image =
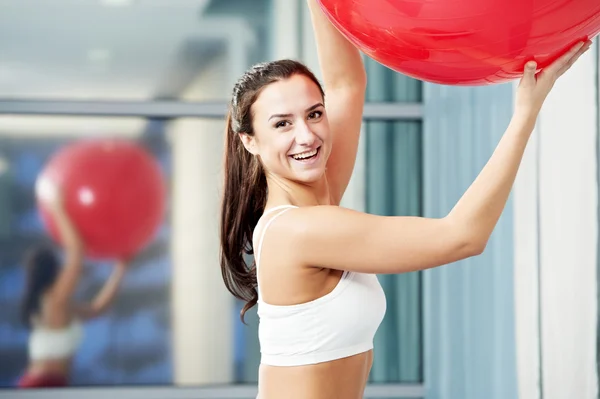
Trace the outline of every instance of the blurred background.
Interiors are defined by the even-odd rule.
[[[259,360],[256,308],[249,312],[246,326],[239,321],[240,304],[224,289],[219,265],[218,220],[225,111],[234,81],[255,62],[287,57],[302,60],[319,75],[315,45],[305,0],[0,0],[0,395],[8,397],[103,397],[188,398],[255,398]],[[542,114],[509,204],[483,256],[421,273],[379,277],[389,300],[387,315],[376,337],[374,362],[367,398],[479,399],[597,397],[597,328],[598,170],[597,141],[600,125],[598,52],[596,47],[559,83]],[[88,138],[124,138],[140,144],[157,160],[168,183],[167,214],[151,243],[133,261],[112,306],[106,314],[84,325],[84,338],[76,356],[70,389],[23,392],[14,386],[26,368],[28,331],[19,321],[20,302],[24,291],[23,253],[34,243],[51,242],[41,221],[35,201],[35,181],[48,160],[61,148]],[[515,83],[469,88],[428,84],[404,76],[366,58],[369,83],[362,139],[354,175],[342,206],[382,215],[443,216],[450,210],[486,162],[511,118]],[[90,298],[108,278],[111,262],[87,260],[77,297]]]

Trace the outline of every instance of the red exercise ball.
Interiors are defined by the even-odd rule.
[[[158,164],[145,150],[132,142],[112,140],[94,140],[77,142],[62,149],[51,158],[39,176],[36,183],[36,192],[39,208],[43,223],[54,239],[60,243],[55,224],[40,197],[45,187],[57,185],[62,188],[65,208],[84,241],[87,256],[98,259],[127,258],[134,255],[152,239],[163,219],[166,189],[162,173]]]
[[[485,85],[505,82],[521,77],[525,63],[532,59],[538,62],[538,67],[543,68],[561,55],[579,40],[591,39],[600,32],[600,0],[347,0],[319,0],[321,7],[330,20],[344,35],[367,55],[391,69],[417,79],[434,83],[453,85]]]

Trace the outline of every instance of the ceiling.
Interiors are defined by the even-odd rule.
[[[179,99],[185,96],[186,100],[194,99],[194,91],[203,89],[193,84],[211,60],[227,51],[227,46],[235,42],[238,48],[256,46],[266,21],[266,8],[271,0],[0,0],[0,99],[126,100]],[[147,121],[140,118],[97,118],[0,115],[0,135],[21,137],[102,135],[137,136],[145,130]]]
[[[225,45],[232,40],[252,41],[253,31],[247,18],[239,13],[223,12],[223,4],[240,0],[148,0],[0,0],[0,99],[109,99],[128,100],[175,99],[202,70],[203,65],[225,49]],[[219,10],[221,13],[208,13],[209,8]],[[261,3],[265,1],[246,0],[246,4],[253,2]]]

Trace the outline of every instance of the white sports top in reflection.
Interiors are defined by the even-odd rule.
[[[310,302],[294,305],[284,306],[268,304],[262,300],[259,280],[258,287],[259,338],[261,350],[261,363],[274,366],[295,366],[315,364],[343,358],[365,352],[373,348],[373,338],[386,313],[386,300],[385,295],[376,275],[345,271],[336,287],[328,294]],[[263,213],[263,217],[278,211],[266,223],[259,238],[255,256],[258,276],[259,260],[264,236],[270,225],[276,218],[296,206],[287,205],[272,208]]]
[[[31,360],[52,360],[69,358],[75,355],[77,349],[82,342],[83,334],[83,327],[79,321],[73,320],[70,325],[62,329],[52,329],[37,325],[35,325],[30,335],[28,344],[29,346],[29,356]]]

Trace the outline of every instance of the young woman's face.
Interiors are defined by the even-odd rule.
[[[301,183],[311,183],[320,179],[324,174],[327,161],[331,151],[329,128],[322,96],[319,88],[310,78],[297,74],[288,79],[273,83],[263,89],[252,107],[254,136],[241,135],[245,145],[252,154],[259,156],[267,173]]]

